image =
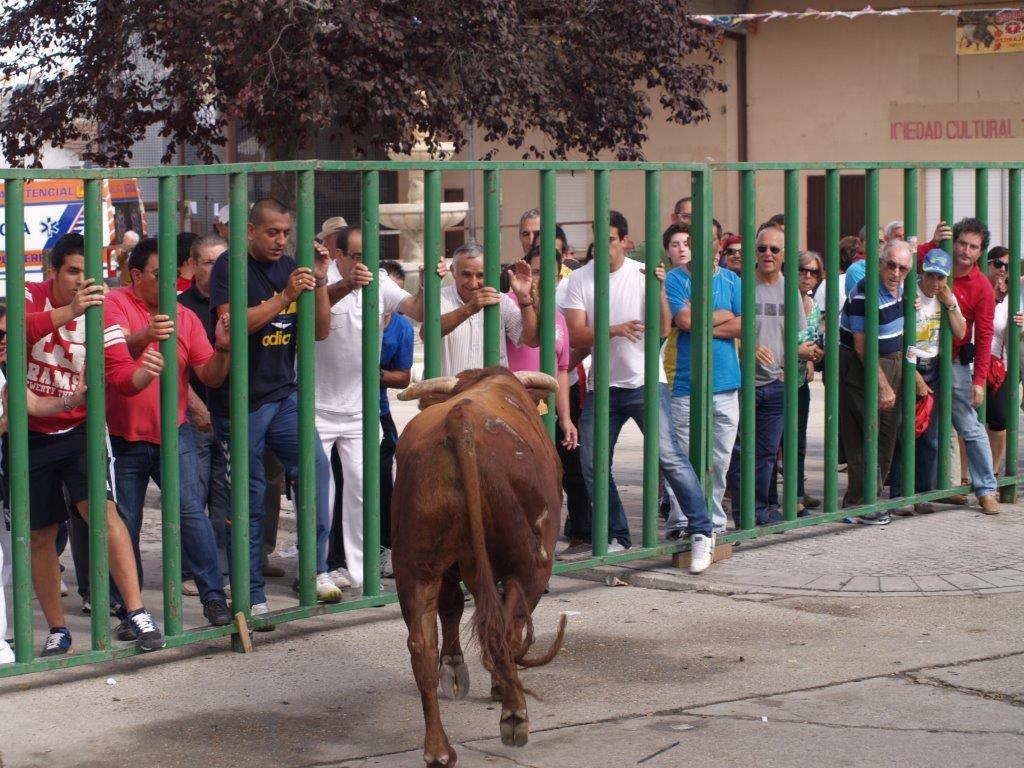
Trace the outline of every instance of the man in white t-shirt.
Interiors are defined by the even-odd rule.
[[[360,289],[375,278],[362,262],[362,237],[360,228],[343,227],[335,232],[325,232],[324,245],[332,255],[327,277],[330,306],[330,333],[326,339],[316,343],[315,407],[316,425],[325,452],[329,457],[333,445],[337,447],[343,470],[342,528],[347,569],[330,572],[338,587],[359,586],[363,583],[363,523],[362,356],[363,294]],[[378,316],[398,311],[413,320],[421,321],[423,312],[423,290],[415,298],[402,289],[381,270],[378,275],[379,293]],[[329,508],[334,509],[335,484],[331,478]],[[389,510],[381,510],[381,514],[389,514]]]
[[[516,344],[536,347],[539,343],[537,313],[531,295],[532,277],[530,267],[523,261],[518,262],[514,271],[510,273],[510,287],[519,300],[519,306],[508,296],[486,285],[484,279],[484,250],[478,242],[468,242],[454,250],[451,268],[454,282],[440,290],[440,302],[442,344],[441,351],[441,370],[443,376],[454,376],[464,370],[484,367],[484,314],[481,309],[500,303],[501,328],[499,365],[507,365],[506,336]]]
[[[611,466],[615,444],[623,425],[631,418],[644,430],[644,343],[645,275],[641,263],[626,258],[624,245],[628,232],[628,223],[622,214],[611,210],[609,233],[609,462]],[[659,364],[661,405],[659,461],[662,471],[685,512],[693,538],[692,572],[700,572],[710,565],[714,548],[714,535],[700,483],[684,450],[680,447],[670,424],[670,408],[664,366]],[[571,274],[563,305],[572,347],[578,349],[592,348],[594,343],[595,281],[594,260]],[[594,379],[592,370],[588,380],[588,395],[581,418],[580,442],[581,462],[588,489],[593,494]],[[608,512],[609,536],[615,540],[609,547],[610,553],[631,547],[629,526],[614,480],[610,473]],[[667,301],[663,301],[661,326],[666,336],[671,321]]]

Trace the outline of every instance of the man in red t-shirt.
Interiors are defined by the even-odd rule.
[[[41,656],[64,654],[71,648],[71,634],[66,627],[61,603],[59,566],[55,546],[59,524],[68,518],[66,499],[84,519],[88,519],[87,443],[85,433],[86,408],[75,395],[85,366],[85,310],[104,303],[105,286],[84,277],[84,242],[81,235],[69,234],[58,240],[51,253],[51,277],[47,282],[26,284],[27,390],[37,396],[61,398],[63,411],[29,416],[29,496],[33,585],[50,629]],[[107,522],[110,571],[124,604],[123,624],[133,627],[142,651],[155,650],[164,646],[164,636],[143,605],[130,536],[115,507],[111,479],[108,472]],[[158,353],[148,352],[137,364],[128,354],[121,329],[115,325],[104,328],[104,345],[120,349],[106,358],[106,385],[110,391],[131,394],[144,388],[158,376],[164,363]]]
[[[953,293],[966,323],[966,333],[962,338],[953,340],[952,390],[953,406],[952,418],[954,427],[965,445],[972,487],[984,513],[994,515],[1000,512],[996,492],[997,488],[990,445],[985,428],[978,418],[976,408],[982,403],[991,357],[991,345],[994,329],[995,295],[990,282],[977,266],[980,255],[988,250],[990,234],[985,222],[969,217],[957,222],[951,230],[945,221],[939,222],[932,240],[918,247],[919,267],[925,254],[945,239],[953,239]],[[973,341],[973,355],[962,349],[965,345]],[[951,497],[958,503],[966,503],[966,498]]]
[[[120,327],[124,334],[123,342],[106,346],[106,357],[127,353],[137,359],[169,337],[177,326],[178,372],[178,401],[180,521],[183,554],[186,565],[193,576],[203,604],[204,615],[214,627],[230,624],[233,618],[227,606],[213,527],[204,513],[205,504],[200,490],[197,452],[193,430],[186,426],[186,408],[191,368],[206,386],[220,386],[229,370],[229,315],[222,315],[215,328],[215,348],[211,346],[202,323],[192,311],[176,303],[176,321],[159,312],[158,241],[148,237],[137,244],[127,262],[132,284],[109,294],[105,306],[105,322]],[[161,485],[160,448],[161,439],[160,386],[155,380],[138,393],[127,396],[114,392],[107,398],[107,422],[111,440],[117,497],[134,544],[141,582],[142,562],[139,548],[145,493],[150,479]]]

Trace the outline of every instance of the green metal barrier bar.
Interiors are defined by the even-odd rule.
[[[901,477],[902,496],[912,496],[916,490],[916,363],[912,361],[909,350],[916,342],[917,255],[915,251],[911,260],[911,269],[904,283],[903,307],[904,313],[904,345],[902,394]],[[906,234],[918,232],[917,198],[918,174],[917,169],[906,169],[904,173],[904,230]]]
[[[484,175],[484,255],[485,282],[488,286],[500,291],[501,242],[500,237],[500,173],[496,170],[487,170]],[[484,367],[498,365],[500,361],[501,336],[504,332],[501,320],[501,303],[484,308]]]
[[[102,621],[95,616],[91,618],[92,643],[93,649],[100,650],[110,647],[109,617],[104,609],[109,602],[108,536],[107,513],[107,468],[108,464],[106,422],[103,329],[103,306],[94,306],[86,310],[86,357],[100,364],[86,365],[87,403],[86,438],[89,460],[87,464],[91,583],[91,598]],[[84,218],[85,277],[93,279],[98,284],[103,282],[101,251],[102,211],[101,182],[95,178],[85,181]]]
[[[299,450],[296,516],[298,555],[299,601],[304,607],[316,603],[317,538],[316,453],[318,441],[315,426],[315,292],[304,291],[298,296],[297,340],[297,370]],[[295,257],[298,266],[312,270],[314,266],[313,239],[316,232],[314,218],[314,172],[306,170],[297,174],[297,204]]]
[[[712,282],[714,266],[711,250],[712,236],[712,210],[713,198],[710,171],[691,173],[691,188],[693,192],[693,206],[691,246],[692,296],[691,361],[690,435],[689,456],[707,499],[711,497],[711,468],[712,450],[711,392],[712,388],[711,346],[713,322],[712,309]]]
[[[660,333],[661,285],[654,272],[661,263],[660,201],[661,175],[659,171],[645,171],[645,304],[644,361],[644,422],[646,427],[643,433],[643,547],[652,547],[658,543],[658,486],[660,435],[659,425],[660,413],[659,381],[660,375],[659,337]]]
[[[938,395],[934,403],[939,411],[938,431],[937,474],[937,488],[950,488],[950,446],[952,435],[952,335],[947,313],[943,312],[941,316],[939,348],[940,374]],[[940,218],[952,227],[953,224],[953,204],[954,176],[952,168],[943,168],[940,174]],[[953,249],[952,240],[945,240],[939,245],[952,255]],[[949,278],[949,284],[952,288],[953,280],[952,273]]]
[[[8,387],[8,426],[9,492],[10,496],[13,586],[14,648],[16,663],[30,663],[34,656],[34,645],[32,615],[32,589],[28,473],[27,389],[17,383],[26,381],[27,361],[25,285],[24,190],[24,180],[7,178],[5,182],[5,250],[8,323],[7,380],[13,384]]]
[[[825,428],[824,459],[824,487],[823,512],[828,513],[839,509],[838,487],[839,433],[838,407],[840,386],[838,371],[839,345],[839,316],[841,308],[839,304],[839,282],[845,278],[840,274],[839,241],[841,236],[840,225],[840,174],[838,170],[828,170],[826,174],[826,308],[824,340]]]
[[[609,292],[610,179],[608,170],[597,170],[594,175],[594,319],[593,323],[594,337],[592,360],[593,391],[587,395],[593,398],[593,418],[592,551],[595,556],[605,555],[608,549],[609,481],[610,476],[609,435],[610,396],[609,387],[609,325],[610,321]]]
[[[250,592],[249,451],[249,410],[248,377],[249,367],[247,313],[248,305],[247,176],[244,172],[229,176],[229,222],[230,232],[229,265],[229,292],[230,334],[232,338],[229,381],[231,425],[229,447],[231,502],[231,596],[233,613],[243,613],[247,619],[251,618]],[[235,647],[240,650],[240,643],[236,638]]]
[[[540,236],[541,258],[540,298],[539,317],[541,338],[540,343],[540,370],[552,376],[556,376],[555,331],[555,290],[557,263],[555,258],[556,244],[556,172],[552,170],[540,171],[540,199],[541,225]],[[555,440],[556,404],[556,397],[553,392],[547,399],[547,412],[543,418],[551,439]]]
[[[1020,279],[1021,275],[1021,196],[1021,169],[1012,169],[1009,174],[1009,259],[1008,328],[1014,329],[1013,316],[1020,311],[1021,303]],[[1004,385],[1009,387],[1007,408],[1010,415],[1007,431],[1005,475],[1015,478],[1018,473],[1018,443],[1021,412],[1020,407],[1020,343],[1009,343],[1008,347],[1007,376]],[[1016,501],[1016,482],[1002,488],[1001,501],[1009,503]]]
[[[975,168],[975,217],[987,225],[989,221],[988,168]],[[982,425],[986,425],[987,397],[987,386],[982,395],[982,400],[977,410],[978,416]],[[978,262],[979,269],[987,278],[987,252],[983,249]]]
[[[741,194],[742,244],[741,297],[742,306],[741,329],[741,382],[740,452],[741,466],[740,528],[749,531],[755,529],[756,390],[754,373],[756,366],[756,253],[756,171],[745,170],[740,173]]]
[[[783,477],[783,492],[782,503],[784,519],[789,521],[797,519],[798,489],[798,409],[799,387],[802,377],[800,373],[802,362],[798,356],[798,340],[802,310],[802,299],[799,287],[799,171],[785,171],[784,181],[785,235],[785,324],[784,386]]]
[[[866,267],[865,302],[864,405],[865,412],[864,433],[865,440],[864,463],[865,468],[863,501],[870,505],[877,503],[879,492],[878,436],[879,418],[879,353],[878,349],[879,307],[879,267],[878,218],[879,176],[877,170],[870,169],[866,171],[865,248]]]
[[[390,515],[390,510],[381,510],[380,505],[380,364],[380,281],[378,277],[380,241],[379,226],[379,172],[369,171],[362,176],[362,194],[363,262],[374,276],[374,280],[362,289],[363,310],[362,347],[363,447],[363,527],[364,573],[363,594],[369,598],[380,593],[380,522],[382,513]]]
[[[436,170],[426,170],[424,177],[424,271],[423,275],[424,305],[424,379],[437,378],[441,373],[440,365],[441,355],[440,294],[440,278],[437,274],[437,265],[441,257],[441,220],[440,215],[441,193],[441,173]]]
[[[160,342],[159,348],[165,364],[160,378],[160,407],[161,429],[160,462],[162,483],[161,488],[161,535],[163,566],[164,631],[167,636],[180,635],[183,626],[181,580],[180,474],[179,465],[178,398],[178,359],[177,322],[169,338]],[[176,210],[179,179],[172,177],[161,177],[158,183],[158,256],[159,312],[171,318],[177,319],[177,233]],[[96,609],[102,613],[102,604]]]

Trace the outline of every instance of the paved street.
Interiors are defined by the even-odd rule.
[[[540,646],[549,642],[561,611],[570,615],[565,649],[550,666],[523,674],[538,699],[530,703],[532,741],[518,751],[499,744],[496,706],[487,701],[486,674],[471,657],[472,687],[467,701],[441,703],[444,721],[463,766],[734,766],[906,765],[923,767],[1017,765],[1024,750],[1024,506],[1013,506],[992,519],[970,509],[944,507],[934,515],[899,520],[884,528],[830,524],[743,543],[730,558],[697,578],[657,560],[554,578],[535,615]],[[257,635],[253,655],[235,654],[226,639],[111,663],[0,681],[0,767],[21,768],[59,764],[87,768],[113,765],[318,768],[421,767],[422,719],[397,605],[350,614],[316,618]],[[639,434],[626,430],[616,464],[628,507],[639,509]],[[151,512],[144,532],[148,588],[159,584],[158,514]],[[293,569],[294,517],[286,506],[278,562]],[[295,603],[289,577],[269,580],[272,609]],[[88,638],[87,617],[77,615],[70,568],[71,597],[66,600],[76,638]],[[187,597],[186,626],[200,623],[198,599]],[[159,595],[149,589],[146,602],[159,606]],[[413,413],[403,404],[398,415],[403,422]]]

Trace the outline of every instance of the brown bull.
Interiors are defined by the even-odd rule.
[[[392,556],[398,595],[409,632],[408,643],[415,678],[421,694],[426,730],[423,760],[432,768],[455,765],[457,758],[442,727],[437,696],[438,686],[450,698],[465,698],[470,682],[458,634],[465,601],[459,583],[463,581],[475,600],[474,626],[483,664],[492,673],[492,700],[501,700],[500,733],[504,744],[522,746],[529,740],[525,691],[516,668],[545,665],[558,653],[564,632],[564,615],[552,648],[539,659],[525,658],[533,639],[532,613],[550,578],[562,499],[560,461],[537,410],[536,402],[557,387],[555,380],[542,374],[520,373],[518,379],[504,368],[489,368],[414,385],[398,396],[405,400],[420,398],[422,411],[403,431],[397,450],[397,474],[392,505]],[[442,637],[439,660],[437,626],[440,616]]]

